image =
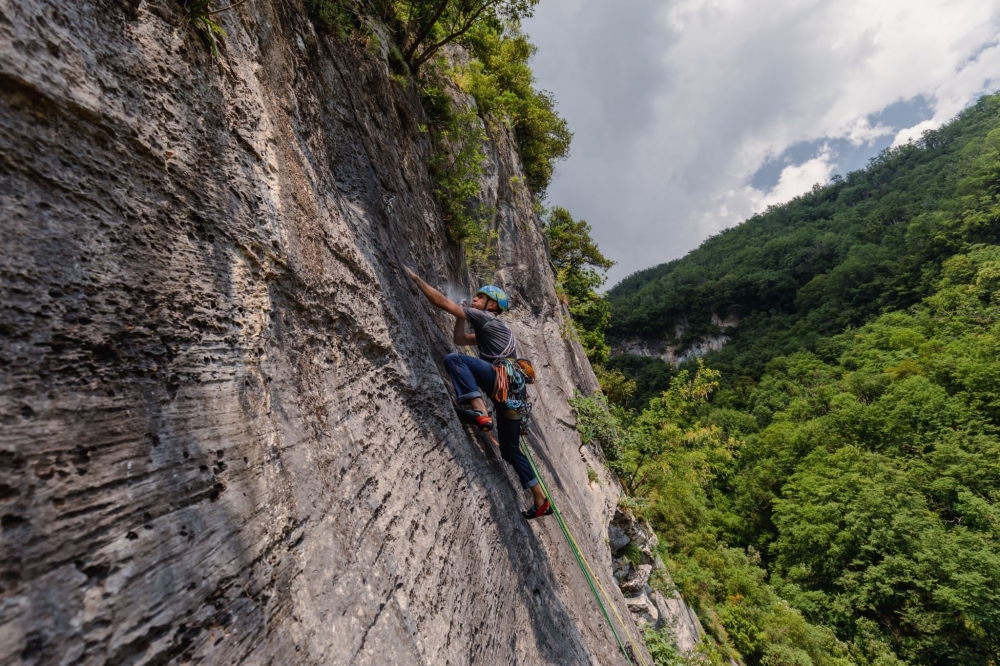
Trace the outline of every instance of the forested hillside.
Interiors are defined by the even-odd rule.
[[[723,371],[726,385],[737,383],[740,377],[760,378],[769,359],[805,348],[814,350],[819,339],[862,324],[880,312],[907,307],[929,294],[940,274],[942,261],[974,243],[994,243],[1000,233],[994,199],[1000,186],[1000,164],[997,160],[1000,97],[990,95],[960,115],[952,124],[925,134],[920,142],[883,152],[866,169],[851,173],[782,206],[776,207],[714,237],[683,258],[632,275],[608,292],[613,314],[608,337],[612,343],[639,337],[652,347],[668,343],[682,350],[704,336],[720,333],[712,317],[738,319],[730,344],[707,359],[708,364]],[[662,363],[618,356],[610,364],[640,378],[640,391],[647,397],[667,387],[669,374]]]
[[[661,361],[618,355],[600,373],[604,393],[574,401],[583,439],[600,442],[631,497],[629,501],[657,529],[670,573],[709,631],[702,658],[722,665],[730,656],[752,665],[997,665],[1000,659],[1000,352],[1000,97],[992,95],[919,143],[882,153],[866,168],[718,235],[684,258],[632,276],[611,291],[613,340],[642,336],[684,346],[707,334],[718,334],[711,316],[740,318],[724,349],[674,370]],[[647,637],[661,664],[683,663],[664,634]]]

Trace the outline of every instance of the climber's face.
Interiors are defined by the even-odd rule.
[[[473,296],[471,304],[474,309],[481,310],[486,310],[489,299],[485,295],[481,294],[477,294]]]
[[[482,294],[477,294],[472,297],[472,307],[478,310],[489,310],[491,311],[496,309],[495,307],[491,308],[490,303],[496,304],[496,301],[486,298],[486,296]]]

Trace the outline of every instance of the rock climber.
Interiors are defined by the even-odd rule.
[[[483,392],[493,400],[501,457],[513,467],[523,487],[532,491],[534,506],[521,514],[529,520],[553,513],[552,509],[528,460],[520,449],[521,420],[504,405],[497,401],[498,364],[514,360],[517,342],[512,329],[497,316],[508,309],[507,295],[497,287],[490,285],[480,288],[473,297],[471,306],[454,302],[419,277],[414,271],[407,267],[406,271],[433,305],[455,316],[454,341],[456,345],[476,345],[480,358],[458,353],[450,353],[443,360],[451,378],[459,405],[470,405],[469,421],[483,431],[490,432],[494,424],[486,409]],[[471,325],[473,332],[468,332],[467,325]]]

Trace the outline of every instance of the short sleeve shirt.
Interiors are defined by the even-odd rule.
[[[487,361],[492,362],[514,355],[516,347],[516,340],[512,330],[493,313],[464,306],[465,317],[475,332],[480,357]]]

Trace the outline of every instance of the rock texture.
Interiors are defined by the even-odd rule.
[[[638,626],[659,630],[668,626],[680,651],[683,655],[692,656],[703,636],[703,631],[698,617],[677,591],[662,561],[656,551],[659,540],[647,521],[637,519],[627,511],[617,509],[608,528],[608,539],[613,558],[613,574],[621,591],[626,597],[626,605]],[[654,588],[650,583],[654,572],[659,580]]]
[[[461,250],[448,242],[437,213],[426,163],[431,149],[415,90],[393,80],[376,41],[343,43],[314,31],[299,0],[250,0],[216,16],[229,34],[217,61],[172,0],[0,0],[0,663],[135,664],[196,663],[300,664],[625,663],[555,522],[517,517],[528,501],[491,445],[462,430],[452,412],[440,359],[450,350],[450,320],[429,310],[400,269],[405,262],[456,293],[471,287]],[[609,481],[588,485],[587,464],[601,470],[596,452],[580,447],[566,398],[594,381],[578,347],[561,338],[561,315],[540,231],[527,194],[511,183],[519,168],[511,138],[497,129],[491,141],[490,187],[502,239],[500,280],[518,305],[511,315],[524,349],[540,374],[533,447],[558,503],[607,590],[615,590],[605,535],[618,496]]]

